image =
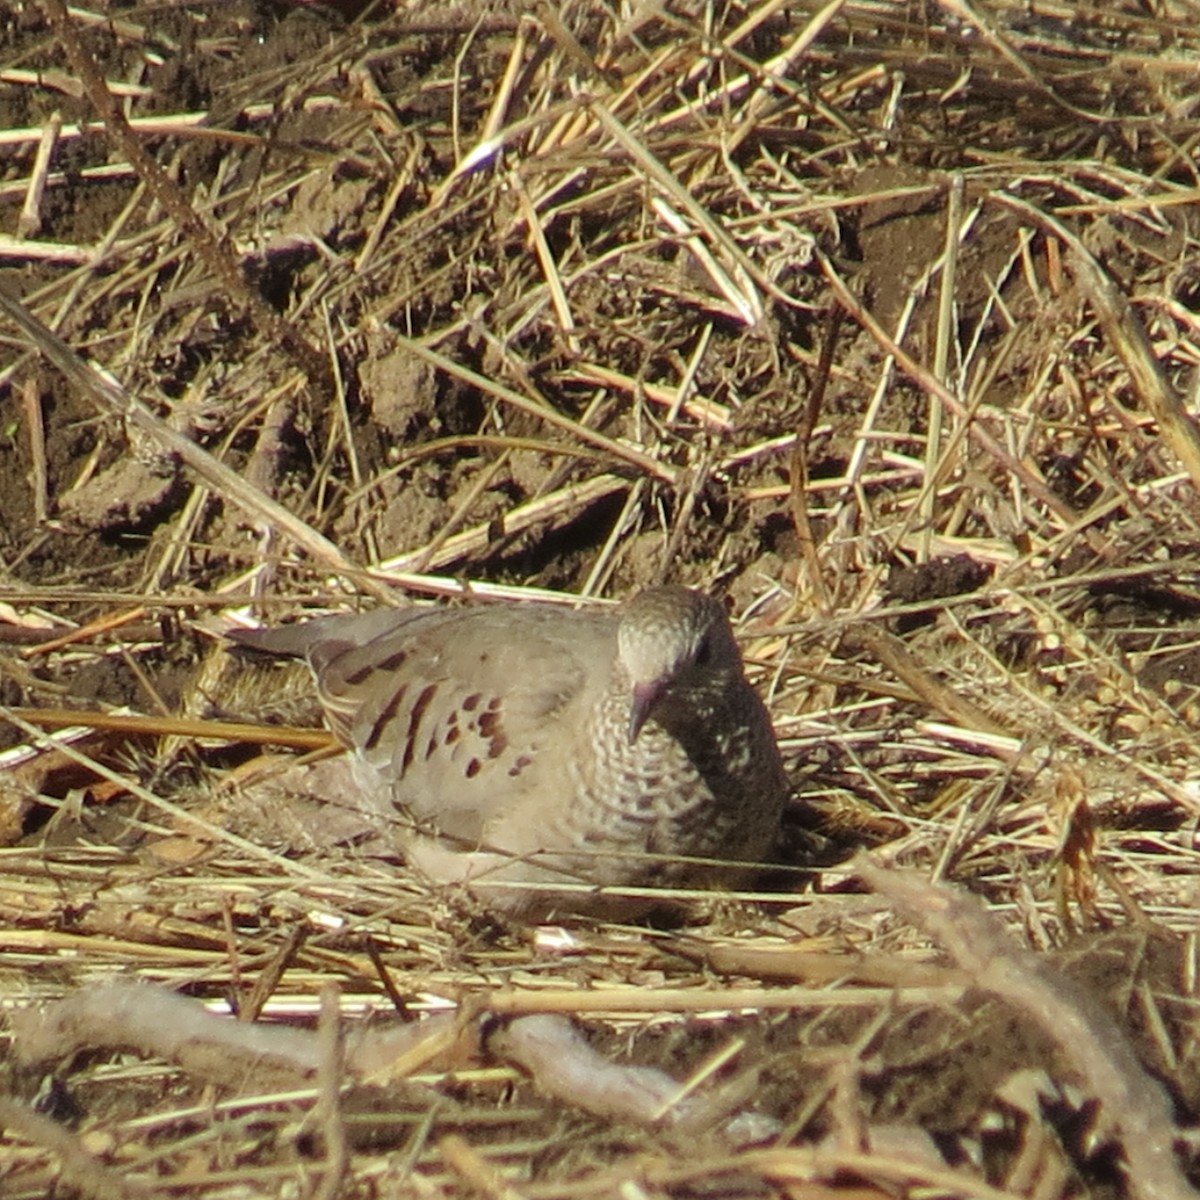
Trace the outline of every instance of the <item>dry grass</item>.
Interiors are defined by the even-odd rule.
[[[130,975],[261,1016],[314,1021],[322,986],[337,981],[344,1015],[457,1009],[467,1016],[407,1081],[348,1085],[327,1015],[322,1064],[269,1094],[248,1066],[241,1087],[156,1056],[91,1052],[57,1064],[80,1119],[48,1121],[30,1108],[35,1076],[13,1066],[0,1110],[0,1190],[42,1196],[57,1177],[80,1194],[601,1196],[874,1194],[930,1188],[955,1196],[1175,1195],[1169,1130],[1143,1136],[1121,1107],[1119,1084],[1160,1115],[1116,1049],[1107,1082],[1079,1064],[1057,1003],[1101,994],[1173,1097],[1181,1131],[1200,1111],[1194,1059],[1200,455],[1191,401],[1200,349],[1195,108],[1199,10],[1186,0],[1092,10],[1009,4],[540,5],[535,12],[417,4],[343,25],[299,5],[277,24],[248,5],[82,13],[48,0],[0,16],[0,389],[6,477],[0,484],[0,699],[15,731],[0,786],[0,979],[10,1012]],[[462,897],[435,896],[393,867],[321,845],[237,807],[227,720],[261,717],[264,684],[239,678],[215,634],[247,612],[473,592],[547,601],[612,597],[665,578],[730,593],[795,782],[819,828],[796,831],[791,872],[747,903],[710,900],[687,931],[501,929]],[[471,1030],[531,1009],[584,1015],[604,1056],[664,1066],[710,1106],[698,1127],[585,1114],[523,1081],[526,1060]],[[969,886],[1009,928],[986,945],[1032,986],[1008,992],[941,929],[868,894],[850,852],[862,844],[884,862]],[[110,715],[85,733],[40,733],[84,707]],[[951,1134],[984,1157],[942,1160],[924,1133]],[[975,913],[927,889],[972,931]],[[752,1110],[774,1124],[729,1127]]]

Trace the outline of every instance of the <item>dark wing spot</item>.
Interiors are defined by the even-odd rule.
[[[520,755],[507,772],[509,776],[514,778],[520,775],[521,772],[533,762],[532,757],[525,755]]]
[[[495,696],[488,702],[487,709],[490,712],[498,712],[502,703],[502,698],[499,696]]]
[[[481,764],[478,759],[473,758],[466,764],[465,773],[467,778],[474,778],[479,772],[481,768]]]
[[[481,714],[478,721],[478,729],[480,736],[489,740],[488,756],[491,760],[499,757],[509,745],[507,736],[503,729],[498,700],[494,700],[488,705],[488,710]]]
[[[425,750],[424,757],[427,761],[434,756],[438,749],[439,745],[436,729],[429,737]]]
[[[391,722],[404,700],[407,690],[407,686],[398,687],[372,725],[367,737],[363,743],[363,748],[368,751],[374,749],[383,735],[387,725]]]
[[[375,663],[368,663],[344,676],[344,681],[347,685],[354,686],[360,685],[376,671],[377,667]]]
[[[411,766],[415,753],[415,744],[423,715],[437,691],[437,684],[428,684],[417,697],[410,712],[401,769],[402,775]]]
[[[482,699],[482,693],[472,693],[464,698],[462,702],[462,707],[464,711],[473,712],[479,705]]]
[[[444,745],[452,745],[458,741],[460,737],[460,731],[456,725],[451,724],[445,736]]]

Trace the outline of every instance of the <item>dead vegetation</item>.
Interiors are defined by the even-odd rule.
[[[1200,1097],[1195,1051],[1199,444],[1192,415],[1198,342],[1196,102],[1200,10],[1188,0],[1109,6],[925,3],[378,6],[367,12],[245,2],[67,11],[58,0],[19,0],[0,11],[0,701],[10,744],[0,774],[0,979],[12,1046],[0,1108],[0,1189],[6,1195],[190,1195],[786,1196],[926,1191],[955,1196],[1185,1195]],[[237,791],[258,719],[288,710],[270,683],[236,668],[216,635],[242,615],[460,593],[609,598],[662,579],[729,593],[800,796],[779,871],[755,897],[701,900],[695,923],[674,931],[572,923],[566,932],[503,927],[460,896],[433,895],[395,864],[336,847]],[[300,1060],[212,1043],[201,1002],[307,1029]],[[610,1080],[626,1110],[581,1083],[625,1062],[649,1073]],[[513,1019],[578,1013],[587,1035]],[[925,883],[851,860],[857,846]],[[186,1010],[129,980],[165,985],[191,998]],[[984,898],[993,921],[940,880]]]

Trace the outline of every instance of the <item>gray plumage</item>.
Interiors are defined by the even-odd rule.
[[[717,601],[681,586],[645,590],[616,611],[582,612],[520,603],[456,609],[388,609],[230,635],[238,643],[268,653],[306,658],[330,726],[350,752],[362,801],[382,817],[403,816],[408,824],[399,839],[409,860],[436,882],[468,881],[496,907],[525,917],[571,911],[626,917],[650,905],[601,892],[599,887],[702,886],[737,882],[746,867],[710,868],[654,856],[688,856],[745,865],[762,860],[777,832],[788,788],[766,708],[747,681],[726,613]]]

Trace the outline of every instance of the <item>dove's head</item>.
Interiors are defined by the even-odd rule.
[[[685,700],[688,693],[701,693],[721,688],[730,674],[741,674],[741,660],[725,610],[716,600],[687,588],[671,586],[644,590],[627,603],[622,611],[618,632],[618,657],[632,688],[628,733],[632,743],[658,704],[673,695]]]

